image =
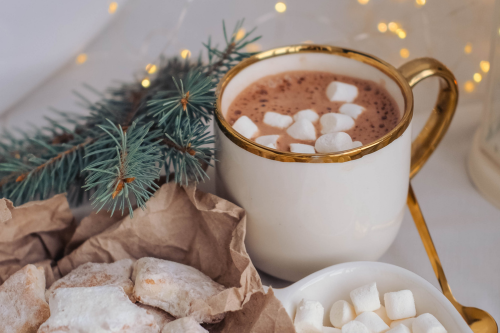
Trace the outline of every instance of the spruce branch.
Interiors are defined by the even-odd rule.
[[[6,197],[19,204],[35,199],[43,199],[65,191],[74,204],[81,204],[89,193],[94,207],[99,210],[106,208],[113,214],[117,209],[123,214],[125,210],[132,211],[134,198],[139,207],[144,208],[147,201],[158,187],[155,183],[163,167],[167,175],[172,171],[172,179],[181,184],[203,181],[207,177],[204,168],[213,161],[214,149],[209,147],[214,141],[208,130],[208,124],[213,113],[215,98],[215,87],[221,77],[236,64],[252,54],[244,51],[245,47],[259,38],[248,38],[253,30],[238,40],[237,35],[244,21],[238,21],[230,37],[223,22],[225,46],[221,49],[211,45],[211,38],[205,46],[209,63],[203,63],[201,56],[197,60],[160,57],[157,74],[144,73],[150,80],[150,85],[146,88],[139,82],[125,83],[101,93],[89,86],[85,86],[86,90],[98,98],[97,102],[93,102],[83,94],[75,92],[79,104],[88,110],[88,115],[82,116],[59,110],[53,110],[59,119],[48,119],[49,125],[41,128],[34,126],[31,131],[14,133],[4,130],[0,135],[0,197]]]
[[[85,158],[97,156],[96,160],[84,169],[89,174],[86,179],[86,184],[83,188],[87,190],[96,189],[95,193],[91,196],[92,204],[98,211],[107,206],[112,216],[117,208],[123,213],[127,208],[131,215],[133,210],[131,196],[135,198],[139,207],[145,207],[146,202],[158,187],[154,182],[159,176],[161,158],[158,137],[160,133],[156,131],[150,131],[153,122],[140,127],[134,121],[125,132],[121,126],[117,127],[113,122],[109,121],[107,125],[98,126],[108,135],[108,138],[100,140],[91,145]]]
[[[194,178],[197,182],[203,180],[207,176],[203,168],[203,164],[210,164],[212,158],[214,154],[214,149],[208,146],[214,142],[214,137],[207,132],[209,126],[204,124],[200,119],[193,122],[178,115],[175,122],[175,131],[171,134],[165,133],[163,152],[165,159],[165,166],[166,170],[173,170],[174,179],[178,183],[187,185],[190,179]]]
[[[158,125],[168,125],[179,116],[185,115],[192,119],[202,118],[207,123],[210,119],[211,113],[215,100],[215,96],[213,92],[215,85],[211,77],[204,76],[200,71],[195,72],[190,71],[183,82],[181,78],[178,83],[176,79],[172,78],[177,90],[172,97],[162,98],[163,96],[172,94],[172,92],[160,92],[155,95],[153,100],[147,103],[149,110],[148,114],[158,119]]]

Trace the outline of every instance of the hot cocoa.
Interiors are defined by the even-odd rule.
[[[238,132],[260,144],[278,150],[305,153],[325,153],[345,150],[367,144],[385,135],[396,126],[400,118],[400,112],[396,103],[383,85],[372,81],[320,71],[291,71],[265,77],[252,83],[237,96],[228,109],[226,119]]]

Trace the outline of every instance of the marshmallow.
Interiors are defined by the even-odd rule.
[[[357,314],[364,312],[374,311],[380,308],[381,305],[379,297],[379,293],[376,286],[375,282],[365,285],[351,291],[350,296]]]
[[[365,108],[359,105],[351,103],[345,103],[339,108],[339,112],[343,114],[347,115],[353,118],[353,119],[357,119],[360,114],[366,110]]]
[[[389,326],[376,314],[373,312],[364,312],[357,316],[354,320],[362,323],[369,329],[371,333],[381,333],[386,331],[389,330]]]
[[[382,304],[379,309],[374,311],[373,312],[377,314],[387,325],[389,325],[391,324],[391,320],[387,315],[386,309]]]
[[[342,327],[342,333],[371,333],[370,330],[362,323],[354,320],[349,322]]]
[[[322,153],[332,153],[340,151],[347,150],[352,148],[352,140],[350,136],[346,133],[342,132],[333,132],[335,133],[330,133],[323,135],[319,137],[315,144],[315,148],[317,152]],[[371,311],[370,309],[365,311]]]
[[[352,144],[352,148],[355,148],[363,146],[362,142],[358,141],[354,141]]]
[[[292,143],[291,145],[290,143],[290,151],[296,153],[303,153],[312,154],[316,153],[316,152],[313,146],[309,145],[296,143]]]
[[[330,320],[331,324],[335,327],[340,328],[347,323],[355,319],[355,314],[354,307],[348,302],[343,300],[339,300],[332,305],[330,312]]]
[[[326,94],[330,101],[346,102],[350,103],[354,101],[358,94],[358,88],[353,85],[336,81],[332,81],[328,86],[326,90]]]
[[[319,117],[317,113],[314,110],[308,109],[304,110],[303,110],[296,113],[293,117],[294,120],[297,121],[304,119],[308,120],[314,123],[314,122],[318,121]]]
[[[289,126],[293,123],[293,119],[292,117],[287,115],[283,115],[279,113],[273,112],[266,112],[264,116],[264,118],[263,122],[268,125],[274,127],[283,129],[288,127]]]
[[[345,131],[351,129],[355,124],[354,120],[349,116],[343,114],[337,113],[327,113],[320,118],[320,122],[322,127],[321,133],[324,134],[335,132]]]
[[[400,324],[392,328],[385,333],[411,333],[411,331],[406,325]]]
[[[385,293],[384,296],[384,300],[388,317],[392,320],[404,319],[405,318],[416,317],[416,311],[414,299],[412,292],[409,290],[401,290],[401,291]]]
[[[413,321],[412,328],[412,333],[447,333],[447,332],[443,325],[431,314],[426,313],[419,316]]]
[[[297,308],[294,323],[297,333],[322,333],[323,329],[323,324],[324,308],[319,302],[302,299]]]
[[[251,119],[246,116],[242,116],[234,123],[233,128],[242,135],[247,138],[250,139],[254,136],[256,135],[259,130],[257,126]]]
[[[411,330],[413,322],[416,318],[406,318],[408,319],[404,319],[393,321],[390,325],[390,327],[393,328],[399,325],[400,324],[402,324],[406,326]]]
[[[315,140],[316,138],[316,130],[314,126],[309,120],[303,119],[296,122],[291,126],[287,129],[287,133],[292,137],[295,139],[304,140]]]
[[[255,139],[255,142],[262,145],[269,147],[273,149],[276,149],[276,146],[279,135],[268,135],[264,136],[261,136]]]
[[[331,327],[323,327],[323,329],[322,333],[341,333],[342,331],[342,330],[337,328]]]

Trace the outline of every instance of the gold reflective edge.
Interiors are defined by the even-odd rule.
[[[284,162],[319,163],[340,163],[361,158],[366,155],[373,153],[385,147],[402,135],[410,124],[413,113],[413,94],[407,81],[395,67],[373,56],[356,51],[332,46],[307,44],[281,47],[259,53],[243,61],[231,69],[221,80],[216,91],[216,98],[215,120],[223,134],[235,144],[253,154],[269,159]],[[245,68],[259,61],[283,55],[299,53],[315,53],[324,53],[341,56],[353,59],[372,66],[389,76],[400,87],[404,100],[404,113],[398,124],[389,133],[375,141],[360,147],[332,154],[309,154],[285,152],[272,149],[256,143],[246,138],[233,129],[231,125],[227,122],[222,114],[221,101],[225,88],[232,78]]]

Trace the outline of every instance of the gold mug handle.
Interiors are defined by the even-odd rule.
[[[450,70],[444,65],[435,59],[429,58],[418,58],[407,63],[401,66],[399,70],[406,79],[412,88],[421,81],[429,77],[436,76],[441,78],[439,92],[435,106],[424,127],[413,142],[411,153],[411,159],[410,178],[413,178],[422,167],[436,148],[446,132],[454,115],[458,101],[458,87],[456,79]]]

